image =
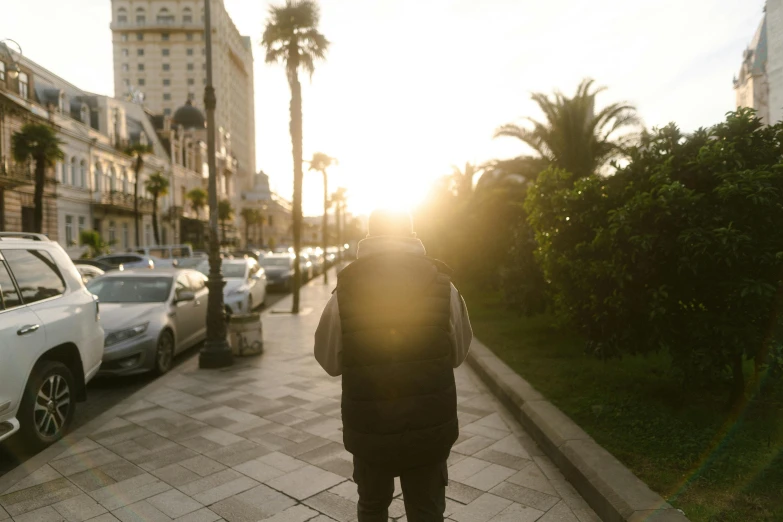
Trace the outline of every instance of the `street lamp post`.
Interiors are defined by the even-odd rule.
[[[223,289],[225,284],[221,271],[221,262],[219,250],[217,181],[215,133],[215,120],[216,98],[213,83],[211,10],[211,0],[205,0],[206,69],[207,77],[204,99],[207,122],[208,159],[209,179],[208,187],[209,221],[209,273],[207,285],[209,289],[207,312],[207,332],[205,344],[199,355],[199,368],[220,368],[230,366],[233,362],[232,354],[226,338],[226,325],[224,311]]]

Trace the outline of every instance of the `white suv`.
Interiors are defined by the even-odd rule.
[[[24,444],[39,448],[49,445],[63,436],[74,418],[75,402],[86,399],[85,385],[98,371],[102,359],[104,333],[99,321],[98,300],[85,287],[78,271],[63,249],[56,243],[38,234],[0,232],[0,442],[20,429]]]

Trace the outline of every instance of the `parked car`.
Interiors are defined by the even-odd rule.
[[[260,261],[266,273],[267,283],[270,287],[274,287],[286,291],[291,291],[294,272],[294,256],[290,254],[274,253],[276,254],[268,254]]]
[[[137,249],[136,253],[151,257],[155,260],[157,267],[165,267],[180,266],[180,261],[189,259],[193,257],[193,251],[191,245],[161,245],[157,246],[150,246]]]
[[[310,261],[309,256],[306,252],[302,252],[299,257],[300,263],[300,271],[302,275],[302,283],[306,282],[310,280],[315,276],[314,272],[313,263]]]
[[[94,259],[76,259],[72,261],[77,267],[82,266],[90,266],[98,268],[104,272],[107,272],[118,268],[104,262],[98,261]]]
[[[241,258],[246,256],[260,262],[260,260],[264,257],[265,253],[263,251],[255,249],[251,249],[249,250],[238,250],[233,253],[233,257],[237,258]]]
[[[228,315],[248,313],[264,303],[266,299],[267,278],[264,270],[253,258],[243,258],[239,259],[222,259],[222,272],[226,283],[224,287],[224,302],[225,310]],[[198,269],[202,274],[207,275],[209,271],[209,262],[203,262]]]
[[[87,288],[99,298],[101,303],[101,320],[105,333],[103,365],[99,374],[118,375],[129,375],[152,371],[158,374],[166,373],[171,369],[174,357],[182,351],[204,340],[206,333],[206,315],[208,291],[205,276],[194,270],[165,268],[152,271],[145,269],[133,269],[120,272],[111,272],[89,283]]]
[[[125,269],[142,268],[155,269],[155,260],[153,257],[146,255],[131,253],[119,253],[117,254],[112,254],[96,257],[95,260],[109,265],[116,269],[121,266]]]
[[[73,421],[77,402],[86,399],[86,384],[98,373],[103,352],[103,330],[99,321],[98,299],[85,289],[81,276],[63,248],[43,235],[1,232],[0,237],[0,370],[0,440],[4,440],[17,431],[21,431],[21,440],[32,448],[41,448],[61,439]]]
[[[99,277],[105,273],[105,271],[93,266],[80,264],[75,266],[82,277],[83,282],[86,284],[93,279]]]

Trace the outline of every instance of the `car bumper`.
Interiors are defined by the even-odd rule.
[[[144,373],[154,368],[158,339],[145,332],[145,334],[118,344],[111,347],[105,351],[102,364],[98,373],[99,377],[108,375],[117,376]]]

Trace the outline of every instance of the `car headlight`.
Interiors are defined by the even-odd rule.
[[[136,326],[109,334],[105,338],[105,346],[107,347],[140,335],[146,331],[149,323],[145,323]]]

